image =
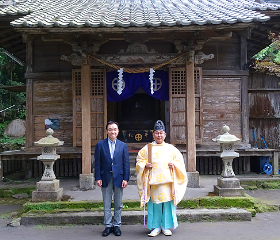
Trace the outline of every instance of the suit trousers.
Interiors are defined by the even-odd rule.
[[[116,188],[114,185],[113,177],[112,177],[107,187],[106,188],[102,187],[101,188],[103,200],[104,216],[104,225],[107,227],[117,226],[120,227],[121,225],[121,213],[123,206],[122,200],[123,192],[123,188]],[[111,206],[112,200],[112,195],[114,199],[114,213],[113,222],[112,219]]]

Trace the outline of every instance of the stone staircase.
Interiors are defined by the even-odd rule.
[[[55,225],[76,224],[80,225],[89,224],[99,224],[103,222],[103,211],[82,211],[80,212],[72,212],[50,213],[39,213],[41,214],[27,213],[21,217],[21,225],[29,226],[32,225]],[[232,209],[178,209],[177,211],[178,221],[201,222],[224,221],[251,221],[252,217],[252,213],[244,209],[230,208]],[[128,225],[143,224],[143,211],[122,211],[122,225]],[[147,211],[146,213],[146,220],[147,218]]]

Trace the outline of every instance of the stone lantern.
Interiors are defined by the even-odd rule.
[[[42,146],[42,154],[36,158],[44,163],[44,172],[41,181],[37,182],[37,188],[32,194],[32,201],[56,201],[61,200],[63,193],[63,189],[59,187],[59,180],[57,180],[53,170],[53,166],[55,161],[61,157],[56,154],[56,147],[64,144],[64,142],[57,139],[52,136],[54,131],[50,128],[46,130],[47,137],[43,138],[36,142],[35,141],[35,146]]]
[[[223,164],[223,169],[221,175],[221,177],[218,177],[217,181],[217,185],[214,186],[214,193],[220,196],[244,196],[244,190],[240,185],[240,181],[236,178],[232,167],[232,163],[234,158],[239,157],[239,153],[235,152],[234,149],[234,145],[236,142],[240,142],[240,139],[233,135],[229,134],[229,132],[230,128],[228,126],[224,125],[221,130],[225,133],[222,135],[220,135],[213,139],[212,140],[220,144],[220,151],[221,149],[220,157],[222,158]]]

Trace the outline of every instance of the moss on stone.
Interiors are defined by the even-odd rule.
[[[185,200],[183,199],[178,205],[179,208],[187,208],[192,209],[199,208],[199,199],[197,198],[193,199],[185,199]]]
[[[246,190],[250,190],[265,189],[269,190],[270,189],[280,189],[280,180],[278,179],[275,179],[271,180],[266,180],[268,181],[262,180],[256,180],[244,181],[246,180],[240,181],[241,186]]]
[[[0,198],[8,198],[13,196],[11,195],[18,194],[27,193],[29,197],[32,197],[32,192],[37,189],[34,187],[25,187],[23,188],[0,188]]]
[[[256,203],[255,205],[255,209],[257,213],[271,212],[275,212],[279,211],[279,206],[277,205],[270,205],[266,204]]]
[[[247,208],[246,210],[250,212],[251,212],[253,218],[254,217],[255,217],[257,212],[255,208]]]
[[[254,203],[253,198],[249,197],[220,197],[216,196],[218,197],[213,196],[215,197],[207,197],[199,198],[199,206],[205,208],[229,208],[233,207],[242,208],[252,208],[254,207]]]

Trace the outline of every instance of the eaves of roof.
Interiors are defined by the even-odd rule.
[[[27,1],[19,0],[13,1],[13,5],[0,8],[0,17],[16,16],[16,20],[11,22],[12,26],[20,28],[24,27],[37,28],[65,28],[69,27],[76,28],[90,27],[94,28],[101,27],[149,27],[169,26],[206,25],[232,24],[239,23],[247,23],[255,21],[261,22],[269,20],[270,17],[259,11],[274,11],[280,9],[280,5],[267,3],[259,3],[253,0],[82,0],[29,0]]]

